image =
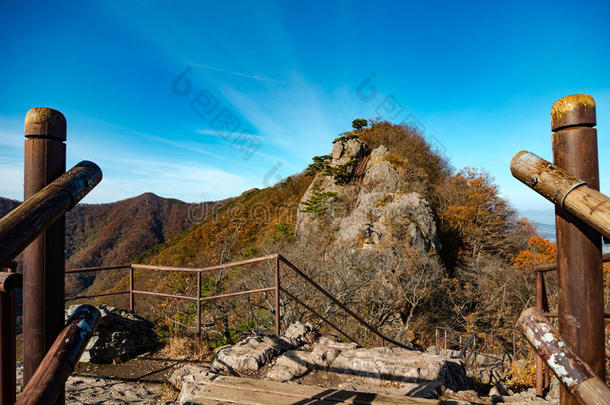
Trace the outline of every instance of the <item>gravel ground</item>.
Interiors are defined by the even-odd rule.
[[[153,405],[172,403],[161,400],[163,392],[163,384],[158,382],[142,381],[127,381],[121,378],[105,377],[77,374],[73,374],[68,380],[66,384],[66,404],[73,405],[82,405],[107,404],[112,405],[135,404]],[[18,394],[22,388],[22,365],[18,362],[17,373]]]

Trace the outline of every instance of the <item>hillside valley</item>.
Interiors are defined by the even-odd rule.
[[[108,204],[79,204],[66,214],[66,268],[73,268],[124,264],[136,261],[139,255],[178,236],[192,224],[189,216],[200,219],[203,212],[217,203],[188,204],[175,199],[162,198],[152,193],[146,193],[139,196]],[[70,276],[67,280],[66,292],[70,295],[78,293],[90,285],[96,275],[87,274],[78,276]],[[0,197],[0,217],[17,206],[20,202]],[[98,277],[104,278],[105,273],[98,273]]]
[[[533,302],[533,266],[555,260],[555,245],[539,236],[534,225],[522,217],[499,194],[497,187],[487,173],[473,168],[455,170],[444,156],[432,148],[416,129],[384,122],[369,122],[364,127],[345,132],[333,141],[329,155],[315,156],[307,169],[267,188],[249,190],[236,197],[217,202],[189,204],[148,193],[111,204],[79,205],[67,215],[66,262],[68,268],[129,263],[133,262],[169,266],[205,267],[279,252],[371,324],[398,340],[422,347],[430,344],[434,326],[445,326],[460,331],[512,328],[519,313]],[[204,334],[212,347],[228,342],[251,330],[271,330],[273,322],[272,294],[266,293],[255,296],[235,297],[203,305]],[[220,271],[203,276],[201,287],[204,296],[272,286],[272,268],[262,264],[243,270]],[[192,326],[195,319],[193,306],[183,301],[144,296],[138,297],[138,312],[156,321],[159,328],[175,331],[176,323]],[[283,274],[281,285],[364,341],[370,338],[359,326],[348,323],[339,310],[321,295],[288,274]],[[193,296],[198,286],[195,279],[186,274],[138,271],[135,278],[138,289]],[[94,293],[124,290],[129,282],[124,272],[114,271],[67,280],[69,291]],[[290,300],[282,299],[282,324],[300,321],[320,322]],[[120,296],[94,300],[126,307],[128,297]],[[2,199],[0,207],[5,213],[18,202]]]
[[[191,227],[182,234],[140,257],[143,263],[171,266],[202,267],[279,252],[375,326],[391,336],[416,345],[428,345],[436,324],[464,330],[512,327],[519,312],[533,300],[533,278],[526,268],[552,259],[545,241],[538,237],[534,227],[499,196],[497,187],[485,172],[470,168],[457,171],[414,128],[372,121],[368,126],[341,134],[333,143],[330,155],[316,156],[305,171],[286,178],[272,187],[248,190],[241,195],[223,202],[213,215]],[[271,329],[273,307],[268,293],[258,298],[230,298],[216,304],[206,304],[203,312],[206,333],[226,341],[245,330]],[[251,266],[255,270],[223,272],[208,276],[202,282],[202,294],[217,294],[272,286],[271,268]],[[136,278],[147,289],[191,296],[197,288],[194,279],[174,273],[139,272]],[[281,283],[300,299],[310,303],[337,322],[346,322],[336,307],[296,280],[284,275]],[[165,311],[191,325],[194,320],[193,308],[182,302],[141,297],[137,301],[158,306],[160,300]],[[283,324],[311,318],[289,300],[282,303]],[[117,274],[113,282],[93,283],[90,292],[125,288],[126,278]],[[362,328],[346,324],[347,331],[362,338]],[[155,310],[152,319],[168,318]]]

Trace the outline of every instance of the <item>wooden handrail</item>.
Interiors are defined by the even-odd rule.
[[[9,213],[0,219],[0,268],[5,266],[25,248],[32,241],[59,218],[75,205],[97,185],[102,180],[102,171],[96,164],[88,161],[82,161]]]
[[[61,394],[65,383],[73,371],[93,333],[101,317],[99,310],[92,305],[82,305],[76,309],[72,316],[68,319],[66,327],[60,333],[24,389],[16,405],[39,405],[55,403]]]
[[[521,151],[512,159],[510,167],[513,176],[555,204],[581,220],[607,238],[610,238],[610,198],[591,187],[584,181],[575,177],[563,169],[558,167],[530,152]]]
[[[522,312],[518,322],[528,342],[554,373],[559,380],[578,401],[581,405],[610,405],[610,390],[605,384],[594,372],[574,351],[552,325],[548,319],[543,316],[542,312],[535,308],[529,308]]]

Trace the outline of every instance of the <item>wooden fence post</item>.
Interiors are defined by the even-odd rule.
[[[23,357],[24,363],[23,382],[25,386],[64,326],[64,300],[65,296],[64,281],[65,218],[61,217],[25,249],[23,259],[24,276],[23,289],[23,326],[24,346]],[[24,199],[25,201],[65,172],[66,166],[66,119],[60,112],[49,108],[34,108],[27,113],[25,120],[25,138],[24,187]],[[64,402],[63,395],[59,395],[58,405]]]
[[[555,211],[556,217],[558,280],[560,292],[558,298],[560,332],[567,342],[601,379],[605,381],[604,319],[601,237],[597,232],[556,205]],[[585,95],[571,95],[558,100],[553,104],[551,114],[551,127],[554,132],[552,139],[554,164],[586,182],[592,188],[599,190],[599,178],[597,140],[595,103],[592,97]],[[576,400],[563,385],[561,391],[561,405],[576,404]]]
[[[16,400],[16,300],[14,288],[8,288],[0,283],[0,385],[0,405],[13,405]],[[7,269],[7,274],[2,274],[5,276],[15,276],[16,262],[14,267]]]

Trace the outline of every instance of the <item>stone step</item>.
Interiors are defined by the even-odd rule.
[[[290,383],[284,383],[229,376],[217,376],[204,381],[184,382],[179,400],[180,404],[198,404],[205,405],[214,404],[283,405],[306,404],[326,405],[349,404],[394,405],[398,404],[415,405],[422,405],[443,404],[448,402],[436,400],[350,391],[333,388],[326,388]],[[450,403],[456,404],[459,402],[451,401]]]

